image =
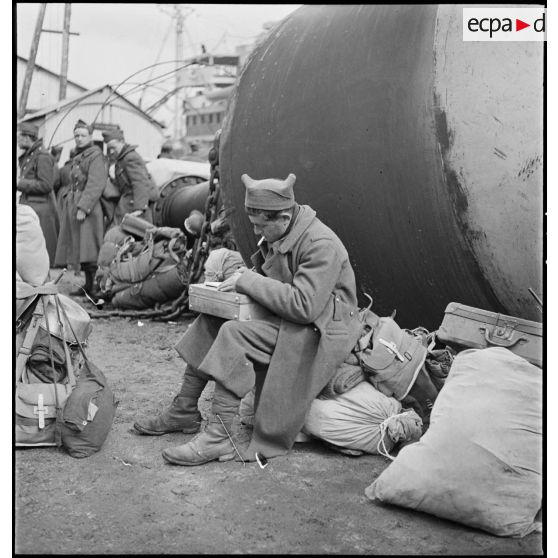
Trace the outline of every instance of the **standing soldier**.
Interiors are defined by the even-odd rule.
[[[109,156],[115,161],[113,182],[121,193],[111,225],[120,225],[125,214],[129,213],[153,223],[152,208],[152,203],[156,198],[156,187],[147,170],[145,163],[139,154],[135,151],[135,147],[126,143],[122,130],[119,129],[102,133],[106,144]]]
[[[103,241],[103,212],[99,201],[107,182],[108,176],[102,150],[92,142],[92,128],[82,120],[78,120],[74,128],[75,151],[67,165],[67,169],[61,169],[62,181],[69,180],[69,188],[64,197],[63,211],[61,219],[61,225],[56,254],[56,265],[77,267],[81,266],[85,274],[85,284],[84,289],[93,300],[100,294],[94,280],[97,267],[98,253]],[[70,294],[79,295],[80,290]],[[63,182],[61,189],[65,187]]]
[[[20,203],[32,207],[38,216],[49,256],[51,268],[54,264],[59,226],[58,216],[53,190],[55,175],[54,169],[55,165],[53,157],[43,146],[42,139],[38,139],[38,126],[26,122],[19,124],[18,145],[24,151],[19,158],[20,177],[16,187],[21,193]]]

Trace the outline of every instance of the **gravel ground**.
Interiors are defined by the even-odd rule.
[[[363,491],[390,463],[381,456],[348,457],[331,451],[318,441],[296,444],[291,454],[271,460],[263,471],[255,463],[213,463],[191,468],[168,465],[161,456],[163,448],[183,443],[190,438],[182,433],[153,437],[135,435],[131,425],[137,418],[157,412],[169,403],[180,384],[184,364],[173,348],[189,322],[166,323],[116,318],[94,320],[87,352],[91,360],[103,370],[119,402],[114,425],[102,450],[89,458],[78,460],[55,448],[20,449],[15,452],[15,553],[46,554],[237,554],[241,553],[300,554],[489,555],[534,555],[542,553],[542,536],[536,533],[521,539],[501,538],[464,526],[410,510],[370,502]],[[202,396],[199,409],[207,416],[213,386],[211,382]]]

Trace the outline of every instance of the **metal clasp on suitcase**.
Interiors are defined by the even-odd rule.
[[[488,325],[479,328],[480,331],[484,331],[484,337],[488,345],[492,345],[501,347],[508,348],[522,341],[528,342],[527,337],[521,337],[517,336],[518,332],[514,328],[518,325],[515,323],[506,323],[503,325],[495,325],[491,333]]]

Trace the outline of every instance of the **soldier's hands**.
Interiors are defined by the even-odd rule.
[[[229,292],[236,291],[236,284],[241,275],[246,271],[247,267],[240,267],[235,271],[233,275],[221,283],[222,284],[216,289],[220,291]]]
[[[86,214],[82,209],[78,209],[76,214],[76,218],[78,222],[80,222],[84,221],[87,215]]]

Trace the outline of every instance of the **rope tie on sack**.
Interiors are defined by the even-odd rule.
[[[420,439],[422,432],[422,421],[413,409],[400,413],[391,415],[380,424],[380,439],[377,445],[377,450],[379,454],[393,461],[395,458],[390,455],[385,444],[385,436],[387,435],[395,444],[401,441],[414,441]]]

